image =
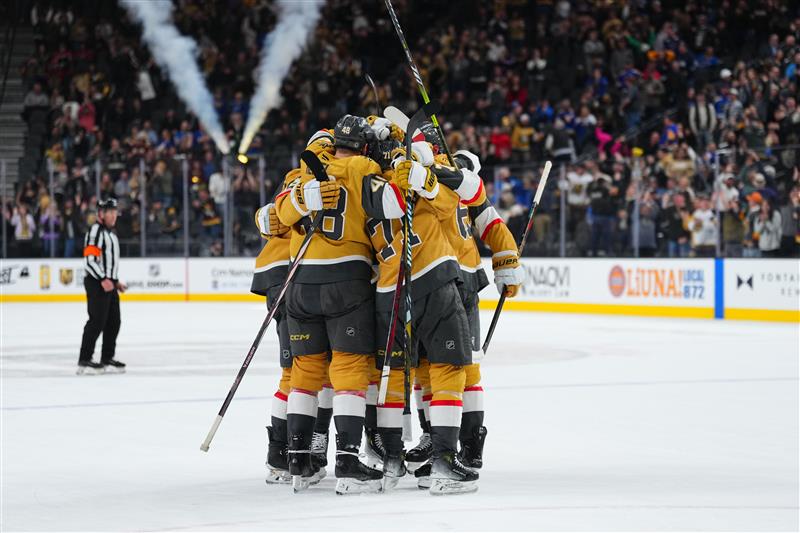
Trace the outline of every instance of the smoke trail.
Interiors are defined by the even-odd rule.
[[[198,67],[196,57],[196,44],[194,40],[180,34],[172,22],[172,3],[168,0],[119,0],[127,10],[143,27],[143,37],[157,63],[166,71],[177,90],[179,96],[197,117],[220,151],[225,154],[229,153],[230,147],[215,110],[212,96]]]
[[[251,100],[250,112],[239,148],[239,153],[245,153],[256,133],[263,123],[269,111],[280,104],[280,88],[293,62],[301,53],[309,34],[317,24],[324,0],[278,0],[280,12],[275,28],[266,36],[262,50],[260,63],[257,72],[257,88]]]

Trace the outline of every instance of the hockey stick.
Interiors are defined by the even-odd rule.
[[[519,245],[518,252],[520,258],[524,249],[528,236],[533,224],[535,212],[545,188],[546,184],[552,165],[551,161],[546,161],[542,173],[530,210],[529,219]],[[506,298],[506,287],[504,286],[494,313],[486,338],[482,347],[482,350],[485,355],[497,324]]]
[[[411,255],[410,240],[408,239],[407,224],[413,217],[414,201],[412,191],[409,190],[405,199],[406,203],[406,214],[404,222],[404,236],[405,260],[400,262],[397,282],[393,299],[389,330],[384,355],[384,363],[382,368],[377,405],[382,406],[385,402],[388,390],[388,381],[391,369],[390,360],[392,353],[392,348],[396,334],[396,324],[399,313],[399,305],[404,278],[410,279]],[[434,104],[428,104],[414,114],[406,125],[417,128],[423,124],[431,111],[435,112],[438,107]],[[406,283],[406,321],[404,325],[406,329],[406,334],[410,336],[410,328],[411,308],[409,303],[410,297],[409,283]],[[406,133],[406,146],[407,154],[411,153],[412,137]],[[407,400],[406,407],[410,412],[410,404]],[[406,358],[408,363],[408,354],[406,349]]]
[[[365,78],[368,83],[371,87],[375,97],[375,105],[376,115],[378,115],[380,108],[380,104],[378,92],[375,84],[369,73],[365,74]]]
[[[386,6],[395,29],[404,51],[411,70],[416,82],[424,104],[427,105],[431,102],[418,69],[414,61],[397,16],[392,4],[390,0],[385,0]],[[432,123],[436,129],[440,138],[442,146],[452,167],[459,168],[453,157],[448,146],[443,132],[435,113],[431,113],[430,118]]]
[[[224,401],[200,449],[207,453],[210,445],[243,378],[251,362],[270,323],[276,314],[280,304],[284,297],[290,282],[296,272],[316,230],[322,223],[324,211],[322,210],[317,213],[312,222],[311,226],[302,243],[294,259],[289,266],[287,277],[267,316],[264,320]],[[321,163],[315,154],[306,149],[300,156],[318,181],[327,181],[328,177]]]

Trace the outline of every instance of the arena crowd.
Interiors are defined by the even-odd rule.
[[[800,113],[797,100],[800,63],[800,12],[788,2],[728,0],[706,2],[521,0],[460,2],[407,0],[395,2],[429,90],[443,105],[442,115],[451,148],[467,148],[484,160],[482,176],[513,232],[521,233],[543,160],[554,160],[555,168],[526,254],[559,255],[562,219],[566,254],[572,256],[747,256],[797,256],[800,245]],[[83,232],[94,219],[97,194],[117,196],[122,209],[118,229],[125,255],[140,255],[141,232],[145,232],[148,256],[183,254],[184,210],[188,210],[191,255],[222,255],[226,221],[230,225],[232,255],[255,255],[261,244],[251,217],[264,195],[270,197],[314,130],[331,126],[344,112],[368,114],[390,103],[410,112],[419,106],[416,88],[381,2],[328,1],[312,41],[283,84],[284,104],[269,116],[250,149],[250,164],[231,163],[231,184],[225,183],[221,156],[140,41],[140,31],[114,3],[86,4],[48,0],[36,2],[24,23],[35,27],[36,49],[20,73],[27,88],[24,116],[30,126],[46,130],[35,172],[20,179],[15,196],[2,203],[11,256],[79,256]],[[264,0],[219,1],[177,0],[176,24],[199,43],[198,58],[229,138],[236,146],[246,121],[260,43],[276,21],[272,3]],[[363,77],[367,72],[378,82],[379,104]]]

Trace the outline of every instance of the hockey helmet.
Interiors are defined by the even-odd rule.
[[[420,128],[420,129],[425,141],[431,144],[434,154],[438,154],[443,152],[441,141],[437,128],[430,122],[426,121]],[[423,140],[415,138],[414,141]]]
[[[334,129],[334,146],[338,148],[344,148],[359,153],[363,154],[369,151],[370,145],[377,141],[375,134],[365,118],[348,114],[339,119]]]

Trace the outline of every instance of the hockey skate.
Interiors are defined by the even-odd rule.
[[[111,359],[102,363],[105,373],[113,374],[121,374],[126,372],[126,364],[114,359]]]
[[[286,442],[277,441],[274,434],[275,432],[271,426],[267,426],[269,443],[268,446],[268,455],[266,464],[267,468],[266,484],[287,484],[292,482],[292,477],[289,472],[288,459],[288,446]]]
[[[94,375],[103,374],[105,371],[105,367],[101,364],[90,361],[86,362],[79,362],[77,368],[76,375]]]
[[[474,429],[472,438],[461,442],[461,449],[459,453],[459,459],[467,467],[478,470],[482,467],[482,454],[487,434],[487,429],[483,425]]]
[[[299,435],[293,435],[290,439],[288,454],[288,465],[294,492],[297,493],[305,490],[311,485],[319,482],[315,475],[317,472],[311,462],[311,451],[303,442],[303,438]]]
[[[382,469],[383,458],[386,454],[386,452],[382,437],[377,429],[373,428],[365,428],[365,444],[364,446],[366,458],[366,465],[373,469]]]
[[[416,479],[418,488],[422,490],[426,490],[430,489],[431,483],[430,475],[431,473],[431,463],[430,461],[418,467],[413,473]]]
[[[337,478],[336,493],[340,495],[360,493],[377,493],[382,492],[382,483],[383,473],[364,464],[359,460],[358,447],[354,445],[343,445],[339,444],[336,455],[335,473]]]
[[[326,467],[328,462],[327,458],[328,442],[329,440],[327,431],[324,433],[314,432],[312,437],[311,452],[311,461],[316,471],[314,478],[317,483],[327,476],[327,472]]]
[[[419,468],[429,461],[432,455],[432,441],[429,432],[424,432],[421,437],[419,443],[413,448],[407,452],[406,456],[407,468],[410,473],[414,473]]]
[[[403,454],[393,454],[387,453],[383,461],[383,490],[385,491],[390,490],[396,487],[402,477],[404,477],[407,472]]]
[[[429,491],[433,495],[457,494],[474,492],[478,490],[477,481],[479,477],[477,472],[463,465],[455,452],[447,452],[434,459],[431,468],[431,472],[430,479],[431,483]]]

